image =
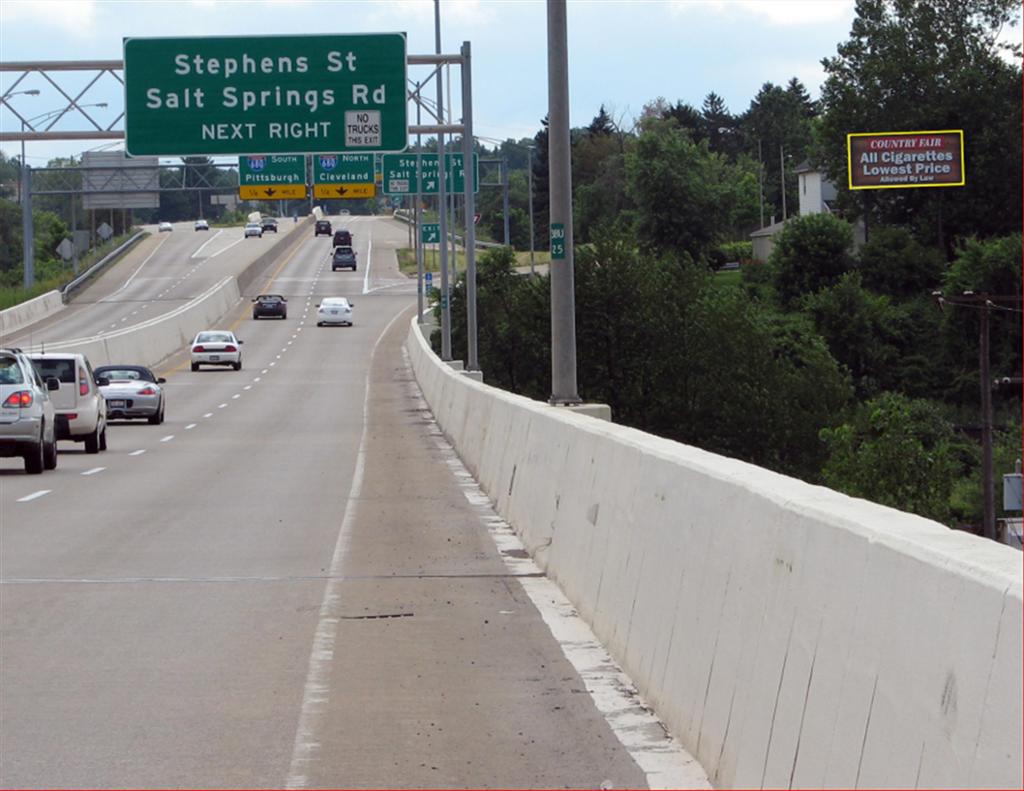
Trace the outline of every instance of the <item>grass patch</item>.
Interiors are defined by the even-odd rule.
[[[66,269],[43,280],[38,280],[32,288],[26,289],[22,287],[8,286],[0,287],[0,310],[9,308],[35,298],[50,291],[59,289],[76,277],[69,262]],[[135,232],[118,236],[90,251],[79,259],[79,273],[83,272],[100,260],[114,249],[129,239]],[[40,262],[40,268],[47,265],[52,262]],[[145,233],[143,238],[149,234]]]
[[[713,277],[713,284],[716,286],[730,286],[737,287],[742,284],[741,270],[731,270],[729,271],[715,271]]]
[[[407,276],[415,277],[417,273],[417,268],[414,249],[408,248],[401,248],[396,251],[400,271]],[[426,249],[424,253],[424,271],[435,273],[440,272],[440,257],[438,251],[433,249]],[[535,265],[550,264],[550,251],[536,251],[534,255]],[[517,251],[515,254],[518,267],[528,267],[530,262],[529,251]],[[456,265],[457,271],[461,272],[465,271],[465,254],[460,248],[457,252]],[[485,251],[477,250],[477,260]]]

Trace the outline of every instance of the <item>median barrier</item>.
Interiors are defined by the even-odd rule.
[[[30,346],[29,352],[69,352],[85,354],[93,366],[123,363],[133,363],[153,366],[163,359],[187,346],[192,340],[196,332],[212,327],[237,303],[240,297],[237,281],[234,277],[226,277],[196,298],[172,311],[136,325],[101,335]]]
[[[555,580],[674,734],[719,787],[1022,787],[1022,569],[1020,552],[924,519],[665,439],[559,409],[467,379],[439,361],[413,319],[405,345],[424,397],[466,465],[549,577]]]
[[[0,343],[12,334],[36,322],[46,318],[58,312],[64,308],[61,291],[53,290],[25,302],[15,305],[0,312]]]

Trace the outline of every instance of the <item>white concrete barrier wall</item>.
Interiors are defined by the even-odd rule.
[[[232,277],[226,277],[222,281],[191,301],[173,311],[137,325],[102,335],[45,344],[46,352],[72,352],[85,354],[94,367],[107,364],[130,363],[152,365],[187,346],[197,332],[213,327],[236,304],[240,297],[237,281]],[[31,351],[41,351],[43,347],[34,345]]]
[[[406,345],[423,394],[466,464],[551,578],[557,582],[671,729],[720,787],[1022,787],[1022,569],[1020,552],[916,517],[625,427],[567,412],[471,381],[440,363],[413,323]]]
[[[33,299],[13,306],[0,312],[0,345],[10,335],[36,322],[46,318],[65,308],[60,291],[54,290],[43,294]]]

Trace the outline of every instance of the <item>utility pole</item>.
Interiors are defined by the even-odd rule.
[[[580,400],[577,390],[577,372],[575,326],[573,237],[569,108],[566,0],[547,0],[548,76],[549,104],[549,174],[551,257],[550,273],[551,289],[551,351],[552,393],[549,400],[553,404],[578,404]]]
[[[764,187],[763,183],[764,171],[764,165],[762,155],[762,141],[758,138],[758,159],[759,171],[758,175],[759,191],[760,228],[764,228]]]
[[[528,155],[528,204],[529,222],[530,244],[530,267],[531,277],[535,275],[534,232],[533,199],[532,157],[533,147],[527,147]]]
[[[446,190],[446,168],[444,132],[439,131],[437,139],[438,159],[438,204],[440,242],[441,297],[442,317],[441,325],[442,341],[441,359],[445,361],[452,361],[449,277],[448,266]],[[444,115],[444,87],[439,71],[436,76],[437,86],[437,114],[439,122],[443,123]],[[440,0],[435,0],[435,44],[436,54],[441,55]]]
[[[780,143],[780,163],[781,185],[782,207],[782,219],[784,223],[787,218],[786,198],[785,167],[783,147]]]
[[[510,246],[510,229],[509,206],[509,184],[508,161],[507,157],[502,160],[501,166],[503,197],[503,242],[505,246]]]

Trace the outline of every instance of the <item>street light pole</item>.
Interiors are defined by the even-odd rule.
[[[441,296],[441,328],[442,339],[441,359],[447,362],[452,360],[449,278],[448,266],[447,225],[446,166],[444,132],[439,131],[437,139],[438,159],[438,183],[437,200],[439,219],[440,242]],[[436,77],[437,115],[439,122],[443,124],[444,112],[444,86],[439,72]],[[435,0],[435,46],[437,55],[441,53],[440,0]]]
[[[552,383],[551,404],[580,404],[577,388],[577,372],[575,326],[572,201],[571,182],[566,0],[547,0],[548,74],[549,104],[549,182],[551,237],[551,361]]]

